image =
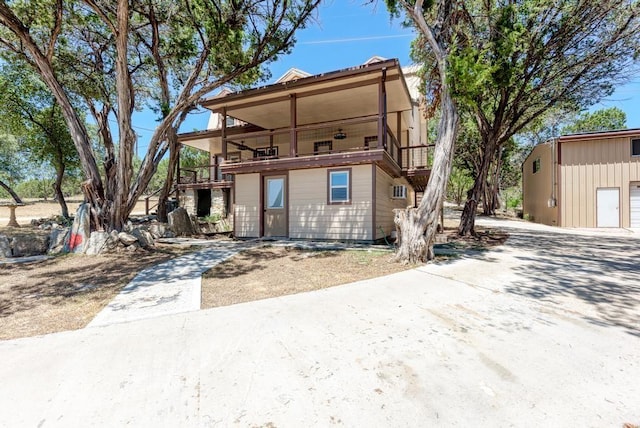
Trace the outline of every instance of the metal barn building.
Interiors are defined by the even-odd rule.
[[[640,228],[640,129],[624,130],[561,136],[535,146],[523,164],[523,212],[525,217],[535,222],[564,227],[589,228],[603,227],[620,228]]]

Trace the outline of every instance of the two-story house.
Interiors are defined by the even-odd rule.
[[[393,209],[416,205],[429,177],[429,146],[426,140],[426,125],[418,106],[416,88],[409,88],[399,62],[375,57],[363,65],[313,76],[293,68],[274,84],[233,93],[226,91],[202,101],[201,105],[212,111],[210,129],[179,135],[181,144],[210,152],[211,164],[192,171],[180,171],[178,186],[181,204],[195,214],[205,215],[213,211],[230,217],[236,237],[285,237],[295,239],[315,239],[373,241],[389,235],[394,230]]]

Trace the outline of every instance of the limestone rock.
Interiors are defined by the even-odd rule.
[[[140,247],[137,242],[131,245],[126,246],[124,249],[127,252],[136,252]]]
[[[148,228],[148,232],[152,235],[154,239],[157,239],[164,236],[164,235],[167,230],[167,225],[164,223],[151,223]]]
[[[4,235],[0,235],[0,258],[7,258],[12,256],[12,252],[10,242],[8,238]]]
[[[184,208],[180,207],[168,214],[169,225],[177,237],[178,236],[190,236],[195,233],[193,225],[191,220],[187,212]]]
[[[49,247],[47,253],[52,255],[62,253],[64,249],[64,245],[70,230],[70,228],[52,228],[49,237]]]
[[[11,241],[12,253],[13,257],[20,257],[46,254],[49,247],[49,235],[15,235]]]
[[[130,246],[138,242],[138,239],[134,236],[128,233],[124,232],[120,232],[119,234],[118,232],[118,239],[126,246]]]
[[[154,246],[154,239],[152,235],[147,231],[142,228],[133,228],[130,234],[137,238],[139,245],[144,248]]]
[[[210,234],[215,232],[215,224],[207,222],[198,222],[198,228],[201,234]]]
[[[85,254],[90,255],[95,255],[99,254],[104,251],[107,247],[107,243],[110,238],[109,233],[105,232],[94,231],[90,235],[89,239],[86,245]]]
[[[228,232],[232,231],[232,228],[230,222],[226,219],[222,219],[215,224],[215,231],[220,233],[224,232]]]
[[[66,251],[74,253],[83,253],[90,236],[90,212],[91,208],[89,203],[85,203],[80,205],[76,213],[69,236],[66,242],[65,249]]]
[[[191,224],[193,228],[194,234],[200,234],[202,233],[198,219],[195,215],[190,215]]]

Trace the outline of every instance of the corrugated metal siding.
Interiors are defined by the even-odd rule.
[[[631,145],[629,137],[611,139],[597,139],[562,143],[561,180],[561,225],[567,227],[596,227],[596,192],[598,188],[620,188],[620,195],[621,227],[629,227],[630,221],[630,181],[640,181],[640,157],[631,157]]]
[[[352,194],[352,203],[348,205],[327,205],[327,168],[308,169],[290,171],[289,176],[290,207],[289,216],[289,237],[296,239],[364,240],[372,240],[372,218],[373,214],[372,191],[373,179],[371,165],[351,166]]]
[[[235,221],[234,225],[235,235],[239,237],[259,237],[260,229],[260,174],[238,174],[235,178],[235,202],[234,207]]]
[[[548,207],[548,202],[552,194],[552,186],[553,162],[551,148],[551,144],[541,144],[534,148],[523,164],[523,211],[525,218],[529,218],[534,222],[550,225],[557,225],[558,216],[557,211],[557,206],[552,208]],[[533,162],[539,158],[540,160],[540,168],[534,175],[533,170]]]

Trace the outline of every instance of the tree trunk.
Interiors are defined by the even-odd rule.
[[[109,207],[105,205],[103,184],[100,176],[98,167],[93,154],[90,137],[82,121],[76,112],[65,91],[56,76],[50,59],[45,56],[32,37],[29,30],[15,15],[8,5],[2,1],[0,5],[0,22],[9,29],[19,38],[25,49],[29,54],[43,81],[51,91],[61,108],[62,113],[69,128],[69,132],[77,150],[86,180],[83,185],[86,195],[90,195],[90,202],[94,210],[100,214],[101,219],[105,217],[104,213]]]
[[[456,104],[451,96],[447,76],[447,53],[444,43],[438,41],[442,34],[435,34],[433,29],[425,20],[422,0],[417,0],[412,8],[408,3],[404,3],[405,9],[427,41],[435,58],[439,77],[441,108],[441,115],[438,125],[438,136],[435,144],[433,164],[427,185],[420,205],[416,208],[408,208],[404,210],[396,210],[394,221],[398,230],[398,250],[395,260],[405,263],[417,263],[432,259],[434,255],[433,246],[437,229],[439,210],[443,201],[451,169],[455,142],[457,138],[459,120],[459,116]],[[441,10],[449,10],[451,5],[449,4]]]
[[[161,222],[168,222],[167,202],[173,187],[176,167],[179,160],[179,145],[177,139],[177,135],[173,127],[168,138],[169,142],[169,158],[167,176],[162,189],[159,195],[159,199],[157,213],[157,219]]]
[[[116,55],[115,63],[117,119],[118,127],[118,160],[116,174],[117,184],[113,202],[113,207],[109,221],[110,229],[121,230],[126,222],[135,201],[131,202],[130,193],[131,182],[133,171],[133,149],[136,138],[131,123],[135,100],[133,93],[133,86],[128,63],[130,20],[130,8],[128,0],[117,0],[115,41]]]
[[[459,236],[475,235],[475,220],[478,204],[484,195],[488,173],[496,152],[496,142],[494,137],[482,135],[482,141],[484,148],[482,152],[482,158],[477,176],[475,177],[474,186],[467,192],[467,199],[462,213],[458,231]]]
[[[502,147],[498,147],[494,162],[492,163],[491,170],[490,179],[485,187],[485,194],[483,200],[483,214],[489,216],[493,216],[500,207],[500,201],[499,197],[500,191],[500,179],[502,164]]]
[[[399,209],[395,210],[394,222],[396,226],[397,239],[400,244],[397,252],[395,258],[404,263],[416,264],[433,258],[433,248],[429,247],[424,228],[417,208],[409,208],[405,209]]]
[[[53,185],[55,198],[56,198],[60,206],[61,210],[61,214],[65,219],[69,219],[68,207],[62,191],[62,183],[64,175],[64,165],[60,168],[56,168],[56,177],[55,181]]]
[[[4,188],[12,197],[17,204],[23,204],[23,203],[20,197],[5,183],[1,180],[0,181],[0,187]]]
[[[408,208],[404,210],[396,210],[394,221],[398,232],[399,247],[395,259],[404,263],[417,263],[433,259],[434,255],[433,246],[437,229],[439,215],[452,165],[454,146],[457,135],[459,118],[456,106],[448,92],[443,92],[442,99],[442,112],[438,128],[438,138],[435,145],[433,167],[422,200],[418,208]]]

